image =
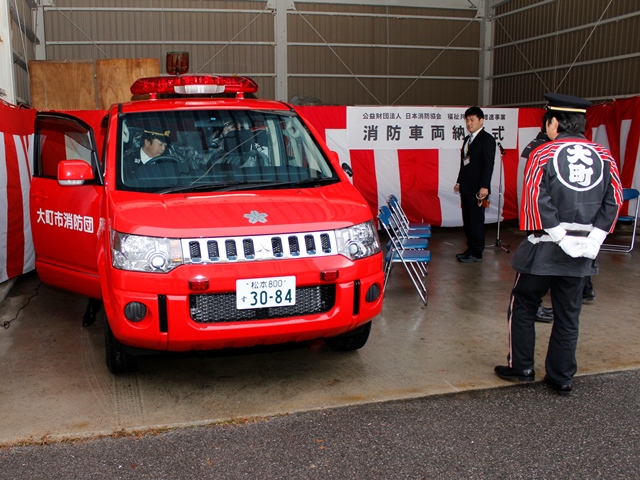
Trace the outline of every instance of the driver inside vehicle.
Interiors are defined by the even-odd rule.
[[[145,164],[153,158],[160,156],[164,153],[170,138],[170,132],[155,128],[150,129],[144,129],[142,133],[140,148],[139,150],[134,150],[126,155],[125,161],[134,168],[134,164]]]
[[[180,173],[174,167],[168,168],[163,164],[157,163],[162,160],[174,162],[179,161],[170,155],[170,131],[155,127],[149,127],[132,135],[132,148],[125,152],[123,158],[123,179],[126,184],[151,187],[158,182],[153,178],[170,177]]]

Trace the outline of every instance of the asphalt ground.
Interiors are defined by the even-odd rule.
[[[640,479],[640,369],[621,372],[575,377],[573,395],[562,398],[541,382],[413,399],[318,410],[270,417],[240,419],[206,426],[61,442],[49,444],[5,447],[0,449],[0,479],[280,479],[503,479]]]

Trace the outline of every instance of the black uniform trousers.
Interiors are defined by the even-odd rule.
[[[546,276],[518,273],[513,287],[508,311],[509,333],[509,366],[517,370],[534,369],[535,333],[535,317],[541,297],[550,289],[554,317],[545,364],[546,373],[550,380],[559,385],[572,384],[573,377],[577,370],[577,364],[575,354],[578,340],[579,316],[582,305],[582,290],[584,281],[583,277],[557,276]]]
[[[485,247],[485,208],[478,206],[478,201],[475,194],[469,195],[460,193],[463,226],[467,242],[467,252],[475,257],[482,258],[483,251]]]

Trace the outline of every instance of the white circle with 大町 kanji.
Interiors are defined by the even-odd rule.
[[[560,147],[555,153],[553,163],[559,180],[567,187],[576,191],[587,191],[593,188],[602,182],[603,178],[603,161],[595,150],[588,145],[583,143],[570,143]]]

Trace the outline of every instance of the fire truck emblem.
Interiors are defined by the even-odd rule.
[[[262,223],[266,223],[267,221],[266,217],[269,215],[266,213],[261,213],[255,210],[254,210],[247,214],[244,214],[244,217],[247,218],[250,223],[255,224],[259,222]]]
[[[576,191],[587,191],[599,184],[603,178],[603,163],[597,152],[588,145],[579,143],[569,144],[558,149],[554,158],[554,167],[557,173],[559,180],[567,187]]]

